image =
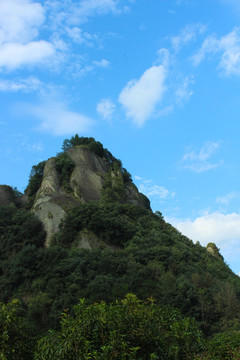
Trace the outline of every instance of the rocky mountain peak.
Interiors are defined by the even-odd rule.
[[[74,143],[75,137],[71,139],[73,144],[69,143],[69,140],[65,141],[64,151],[34,167],[31,174],[29,184],[26,192],[32,196],[28,197],[32,200],[31,209],[42,222],[47,234],[46,246],[49,244],[51,236],[58,231],[60,222],[70,209],[78,205],[91,201],[101,201],[110,202],[114,201],[132,203],[150,209],[150,205],[149,201],[143,194],[139,193],[137,187],[133,184],[130,174],[122,166],[121,161],[114,158],[110,152],[92,138],[81,138],[77,137],[78,143]]]

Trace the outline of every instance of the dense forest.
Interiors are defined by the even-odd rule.
[[[70,177],[75,165],[67,152],[74,147],[86,147],[106,162],[108,170],[103,179],[102,193],[100,201],[90,201],[67,208],[65,217],[61,221],[58,232],[53,235],[49,247],[45,243],[46,234],[41,222],[31,210],[44,175],[45,161],[33,166],[24,197],[28,199],[21,202],[22,195],[15,189],[10,190],[13,201],[10,205],[0,207],[0,360],[37,360],[118,359],[122,360],[193,359],[240,359],[240,279],[229,268],[214,244],[210,244],[212,252],[190,240],[165,221],[161,212],[152,213],[148,199],[139,194],[140,205],[127,201],[125,187],[129,184],[134,185],[130,175],[119,160],[93,138],[82,138],[77,135],[63,142],[62,152],[57,154],[55,162],[62,191],[74,197],[71,187]],[[79,247],[80,235],[92,240],[92,249]]]

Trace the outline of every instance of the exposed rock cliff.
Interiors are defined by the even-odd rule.
[[[73,190],[75,196],[83,201],[100,200],[101,196],[101,192],[103,184],[103,179],[108,169],[107,164],[105,160],[94,153],[87,148],[81,147],[75,147],[68,150],[68,154],[75,163],[75,167],[71,175],[70,181],[70,185]]]
[[[88,148],[83,146],[77,146],[69,149],[65,152],[65,160],[62,160],[61,166],[58,166],[59,158],[57,157],[48,159],[45,164],[41,184],[36,194],[32,210],[42,222],[47,233],[46,246],[48,246],[52,235],[58,231],[61,220],[69,209],[80,204],[90,201],[99,201],[108,193],[109,198],[118,192],[118,196],[122,197],[123,201],[130,202],[137,205],[149,208],[149,201],[144,195],[139,193],[135,185],[130,181],[124,182],[124,177],[120,169],[117,170],[112,167],[107,159],[99,156]],[[74,163],[73,167],[70,172],[65,174],[68,182],[66,187],[66,179],[63,181],[64,162],[67,158]]]
[[[212,255],[217,258],[224,260],[222,255],[221,255],[219,250],[215,244],[213,243],[208,243],[206,249],[207,247],[207,251]]]

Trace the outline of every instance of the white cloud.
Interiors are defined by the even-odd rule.
[[[74,64],[73,69],[73,74],[76,76],[85,76],[90,73],[95,71],[98,68],[106,69],[107,68],[110,66],[110,62],[108,60],[104,59],[103,59],[99,61],[94,60],[90,63],[84,66]]]
[[[193,220],[165,219],[169,222],[174,226],[183,234],[187,236],[195,242],[198,241],[205,247],[210,241],[214,243],[219,247],[221,252],[227,261],[232,260],[231,262],[239,266],[240,244],[240,214],[235,213],[225,214],[217,212],[201,216]]]
[[[48,58],[55,54],[55,50],[52,44],[43,40],[35,42],[30,42],[26,44],[15,43],[11,43],[5,44],[0,47],[0,68],[3,67],[7,68],[9,70],[13,70],[20,67],[24,65],[33,65],[44,62]]]
[[[231,192],[224,196],[218,196],[216,200],[216,203],[223,205],[228,205],[231,201],[240,197],[240,194],[235,192]]]
[[[76,133],[80,133],[85,132],[90,130],[93,124],[93,120],[88,117],[77,112],[72,111],[68,109],[65,104],[58,102],[54,102],[49,104],[44,104],[40,106],[26,106],[25,108],[27,112],[36,118],[40,120],[40,124],[37,128],[38,130],[59,136],[60,135],[66,135]]]
[[[111,120],[113,114],[116,106],[115,105],[110,99],[106,98],[104,99],[102,99],[97,105],[97,111],[103,118],[103,119],[107,120]]]
[[[170,193],[170,191],[164,187],[163,186],[155,185],[151,185],[141,184],[139,187],[139,191],[144,194],[148,197],[156,197],[160,199],[166,199],[174,196],[174,193]]]
[[[93,61],[93,64],[98,67],[107,68],[110,66],[110,62],[108,60],[104,59],[100,60],[102,61]]]
[[[65,30],[67,34],[71,39],[73,41],[79,44],[84,44],[88,46],[92,46],[95,41],[98,40],[98,36],[94,34],[91,34],[85,31],[84,32],[81,28],[74,26],[76,27],[68,27],[68,25],[65,29]]]
[[[150,68],[146,70],[139,80],[133,80],[129,81],[125,87],[121,92],[119,96],[119,101],[123,106],[126,112],[127,117],[132,118],[135,123],[140,126],[144,124],[145,122],[153,113],[157,104],[161,101],[165,90],[164,82],[166,77],[166,68],[162,65],[157,66],[155,65]]]
[[[235,27],[233,31],[219,38],[215,36],[210,36],[206,38],[202,45],[200,50],[192,57],[193,63],[195,65],[199,65],[204,59],[208,54],[219,54],[220,58],[219,62],[218,67],[223,73],[223,74],[227,76],[232,75],[236,75],[240,76],[240,27]]]
[[[136,175],[134,177],[135,180],[143,180],[143,178]]]
[[[30,0],[1,0],[0,5],[0,44],[11,42],[16,42],[25,43],[35,38],[38,34],[38,27],[43,24],[45,17],[43,8],[40,3],[33,2]]]
[[[74,54],[72,46],[72,41],[90,46],[99,41],[98,35],[89,33],[78,27],[78,24],[88,21],[89,17],[98,16],[109,14],[118,14],[123,12],[127,9],[117,0],[103,0],[57,1],[45,0],[44,2],[33,0],[0,0],[0,71],[4,69],[10,71],[21,68],[22,66],[44,64],[52,65],[52,68],[56,69],[60,62],[62,65],[66,60],[71,58],[71,62],[74,68],[78,66],[80,55]],[[88,73],[93,68],[98,67],[107,68],[110,64],[105,58],[82,67],[80,74]],[[44,31],[44,36],[48,36],[43,38],[41,31]]]
[[[199,24],[192,24],[188,25],[183,29],[181,31],[179,34],[179,35],[172,37],[172,45],[174,49],[176,52],[180,51],[181,48],[191,42],[196,40],[197,35],[202,34],[206,31],[206,26],[198,23]]]
[[[157,111],[156,116],[157,117],[162,117],[166,116],[170,114],[174,111],[174,107],[173,105],[170,105],[166,106],[167,107],[160,109],[162,110]]]
[[[34,77],[29,77],[29,78],[17,80],[15,81],[5,80],[1,80],[0,78],[0,91],[16,92],[21,91],[27,92],[31,91],[35,91],[41,89],[43,85],[41,81],[38,79]]]
[[[189,149],[188,150],[184,155],[180,163],[181,163],[182,167],[190,170],[196,173],[199,173],[213,169],[221,165],[221,162],[215,163],[210,162],[210,158],[214,155],[219,147],[219,143],[215,142],[205,142],[199,151],[199,152]]]
[[[153,184],[153,181],[150,179],[145,179],[138,176],[134,176],[135,180],[141,182],[139,186],[138,187],[139,191],[144,194],[148,197],[160,200],[172,198],[175,196],[175,193],[170,191],[163,186]]]
[[[128,12],[130,7],[126,6],[120,6],[118,1],[116,0],[83,0],[77,5],[75,5],[71,7],[70,11],[68,11],[68,22],[71,24],[80,24],[88,21],[88,18],[91,17],[99,15],[105,15],[110,13],[117,14],[121,13],[122,12]]]
[[[99,14],[104,14],[110,12],[115,12],[117,8],[117,1],[113,0],[82,0],[78,9],[78,13],[82,15],[83,16],[91,16],[96,13]]]
[[[180,105],[181,105],[185,102],[188,101],[193,94],[193,91],[189,89],[190,85],[191,85],[195,82],[194,81],[193,77],[186,77],[183,81],[182,83],[177,90],[175,94],[176,96],[176,102]]]
[[[54,46],[49,42],[42,40],[35,40],[39,33],[39,27],[44,24],[45,17],[44,10],[40,3],[33,2],[30,0],[1,0],[0,5],[0,68],[5,68],[9,70],[13,70],[24,65],[32,65],[41,63],[55,54]]]

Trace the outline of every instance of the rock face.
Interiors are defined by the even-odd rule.
[[[86,147],[79,146],[68,149],[67,153],[74,163],[75,167],[69,175],[69,182],[70,186],[67,190],[61,184],[61,175],[57,169],[56,164],[56,158],[51,158],[47,160],[44,169],[43,177],[40,188],[37,191],[32,210],[42,222],[47,235],[46,242],[47,247],[50,243],[51,236],[58,231],[60,222],[65,215],[68,209],[89,201],[97,201],[101,200],[103,186],[105,175],[109,172],[110,166],[106,159],[100,157]],[[131,183],[125,186],[124,190],[126,201],[141,206],[148,207],[145,196],[139,193],[135,185]],[[84,237],[83,238],[81,247],[90,246]]]
[[[221,255],[219,250],[215,244],[213,243],[208,243],[207,246],[207,251],[212,255],[217,258],[219,258],[223,260],[224,260],[222,255]]]
[[[33,206],[33,211],[42,222],[45,230],[47,234],[46,243],[46,247],[49,243],[49,240],[54,233],[58,231],[59,224],[61,220],[65,214],[65,212],[58,203],[59,196],[61,195],[59,181],[57,172],[55,168],[55,158],[50,158],[46,163],[44,170],[44,176],[41,185],[36,195],[36,199]]]
[[[107,170],[107,165],[105,160],[101,158],[86,148],[75,148],[68,149],[68,153],[72,160],[75,162],[76,166],[71,175],[70,184],[74,192],[75,196],[81,199],[85,202],[92,200],[99,201],[101,197],[101,193],[103,182],[103,178],[108,169]]]
[[[68,150],[68,154],[75,164],[75,168],[70,176],[70,184],[72,191],[70,194],[64,188],[60,186],[60,175],[56,168],[56,158],[51,158],[47,160],[44,169],[43,179],[40,187],[37,193],[32,210],[42,222],[47,235],[46,242],[46,246],[48,246],[52,235],[58,231],[61,220],[65,215],[67,210],[70,208],[91,200],[100,200],[104,174],[106,173],[107,169],[106,162],[88,149],[83,147],[76,147]]]

